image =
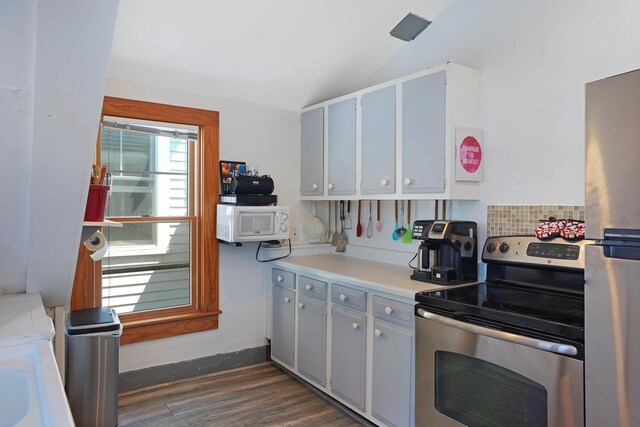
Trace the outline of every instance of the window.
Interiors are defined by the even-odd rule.
[[[103,231],[111,247],[101,262],[93,264],[83,247],[80,252],[72,299],[72,309],[109,305],[117,310],[124,324],[122,344],[217,328],[218,261],[215,234],[215,204],[218,194],[218,113],[209,111],[105,97],[101,130],[98,137],[96,161],[106,165],[111,177],[111,193],[108,203],[107,218],[124,224],[123,228],[104,227]]]

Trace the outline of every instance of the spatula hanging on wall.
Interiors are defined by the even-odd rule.
[[[407,229],[402,239],[402,243],[408,244],[412,243],[412,239],[411,220],[411,200],[408,200],[407,205]]]

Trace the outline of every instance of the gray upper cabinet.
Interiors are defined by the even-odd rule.
[[[324,107],[318,107],[318,108],[301,113],[301,184],[300,191],[301,195],[306,196],[323,195],[324,175]]]
[[[374,318],[372,374],[372,415],[389,426],[406,427],[411,426],[413,409],[412,405],[413,375],[412,363],[414,348],[414,334],[412,330],[396,326]]]
[[[366,361],[366,327],[367,314],[333,306],[332,311],[331,358],[331,391],[362,411],[365,409]]]
[[[439,66],[395,79],[308,107],[303,114],[302,173],[301,196],[303,200],[375,199],[382,200],[479,200],[485,159],[480,150],[475,158],[478,162],[478,170],[472,173],[466,168],[467,150],[462,150],[460,145],[466,136],[475,136],[483,151],[481,111],[481,74],[476,70],[449,62]],[[306,139],[305,114],[317,113],[314,135],[319,140],[324,137],[324,159],[318,151],[311,161],[304,148],[310,143]],[[324,135],[320,125],[320,109],[324,109]],[[324,161],[322,172],[317,170]],[[323,177],[325,182],[317,184]]]
[[[354,97],[329,105],[328,110],[328,196],[355,195],[355,180],[356,174],[355,170],[356,158],[356,98]]]
[[[326,312],[326,301],[320,300],[300,294],[298,296],[298,339],[297,343],[298,347],[298,369],[300,373],[321,386],[326,386],[326,335],[327,331]]]
[[[389,194],[395,192],[396,134],[396,85],[363,94],[361,100],[361,194]]]
[[[402,192],[406,194],[417,193],[442,193],[445,189],[445,128],[446,75],[444,70],[402,83],[402,176]]]
[[[294,366],[294,351],[295,347],[294,318],[295,313],[294,308],[295,301],[294,298],[294,291],[274,284],[272,294],[273,298],[272,303],[272,336],[271,351],[273,356],[292,367]]]

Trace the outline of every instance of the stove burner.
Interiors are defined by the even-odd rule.
[[[572,302],[569,306],[561,307],[554,306],[552,297],[545,296],[544,300],[548,300],[549,305],[539,299],[536,302],[536,306],[531,306],[531,301],[527,300],[513,301],[494,304],[490,302],[483,304],[484,307],[496,309],[496,305],[501,309],[528,316],[531,316],[557,322],[576,324],[580,324],[584,311],[578,302]]]

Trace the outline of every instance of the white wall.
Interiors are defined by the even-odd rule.
[[[259,173],[272,175],[275,185],[275,192],[279,197],[279,204],[292,206],[295,218],[302,218],[301,206],[298,201],[299,183],[299,113],[245,102],[181,92],[116,80],[108,80],[106,95],[220,111],[220,159],[242,161],[259,166]],[[123,372],[265,345],[266,329],[265,325],[267,292],[266,266],[255,261],[256,242],[237,248],[219,244],[220,255],[219,280],[220,307],[219,328],[215,330],[152,341],[126,345],[121,347],[120,368]]]
[[[79,0],[62,0],[57,2],[8,0],[0,3],[0,56],[4,59],[0,71],[0,140],[3,146],[0,161],[0,184],[2,201],[0,213],[0,289],[15,292],[41,292],[47,306],[68,304],[76,261],[88,184],[89,171],[110,52],[118,0],[105,1],[95,5]]]
[[[474,219],[485,224],[487,204],[584,204],[584,83],[612,75],[640,68],[640,27],[636,22],[640,12],[640,2],[621,0],[603,2],[596,0],[528,1],[490,0],[457,0],[437,17],[429,28],[417,39],[409,43],[362,85],[367,86],[448,61],[452,61],[478,69],[483,73],[483,90],[482,110],[486,152],[485,177],[481,203],[465,202],[456,203],[456,216]]]
[[[32,144],[33,104],[34,97],[36,1],[9,0],[0,2],[0,54],[3,64],[0,68],[0,199],[0,291],[21,292],[26,291],[26,273],[28,242],[28,200],[30,180],[30,164]]]

